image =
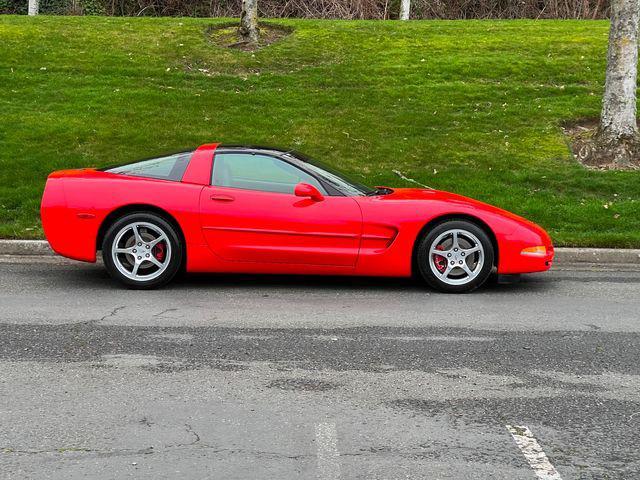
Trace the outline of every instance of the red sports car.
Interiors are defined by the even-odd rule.
[[[98,249],[111,276],[132,288],[152,288],[168,283],[178,271],[382,276],[407,277],[416,274],[432,287],[445,292],[469,292],[484,283],[493,271],[505,275],[548,270],[555,253],[549,236],[542,228],[507,211],[458,195],[430,189],[377,187],[369,188],[326,165],[293,151],[209,143],[191,151],[110,168],[56,171],[48,177],[41,205],[43,229],[53,250],[63,256],[95,263]]]

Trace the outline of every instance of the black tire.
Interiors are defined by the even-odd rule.
[[[134,212],[120,217],[110,225],[104,237],[102,245],[102,255],[104,264],[111,277],[117,280],[129,288],[136,289],[152,289],[160,287],[171,281],[179,271],[183,262],[185,248],[180,237],[172,224],[157,214],[149,212]],[[129,254],[116,254],[114,259],[113,250],[115,241],[123,242],[127,232],[120,234],[124,229],[138,223],[141,230],[136,229],[140,235],[147,236],[148,240],[144,242],[140,249],[140,256]],[[132,270],[128,275],[134,274],[133,265],[137,259],[143,258],[135,273],[142,269],[148,269],[152,271],[146,276],[153,277],[148,279],[137,279],[128,277],[121,269],[127,272],[126,263],[130,264]],[[169,258],[164,257],[163,267],[152,264],[150,260],[144,260],[145,256],[154,255],[154,248],[159,248],[161,245],[164,249],[165,253]],[[163,232],[166,238],[160,241],[159,247],[147,248],[153,241],[153,234]],[[134,234],[132,229],[128,239],[130,243]],[[135,239],[133,239],[134,245],[127,248],[136,248]],[[154,259],[160,261],[159,257]],[[115,237],[119,236],[119,240]]]
[[[423,280],[434,289],[447,293],[462,293],[471,292],[486,282],[493,270],[495,254],[491,240],[483,228],[467,220],[447,220],[434,226],[419,240],[416,258],[417,268]],[[439,247],[433,243],[444,235],[445,242],[452,241],[451,251],[447,250],[443,253],[451,254],[451,258],[430,254],[431,247]],[[460,239],[460,246],[464,243],[465,247],[459,246],[459,250],[453,251],[453,231],[456,231]],[[444,275],[450,264],[452,269],[449,274],[452,278],[444,280],[442,276],[437,275],[433,270],[446,269],[440,274]],[[462,258],[458,255],[465,255],[463,251],[475,248],[471,245],[477,242],[481,248],[477,253],[470,253]],[[464,262],[474,276],[472,277],[458,265]],[[451,234],[451,240],[447,240],[449,234]],[[454,285],[449,282],[460,282]],[[480,265],[479,258],[483,258]],[[466,237],[463,232],[468,232]],[[474,264],[478,269],[473,269]],[[468,266],[471,259],[471,267]]]

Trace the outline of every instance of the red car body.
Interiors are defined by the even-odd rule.
[[[52,173],[48,178],[42,200],[41,213],[45,235],[54,251],[63,256],[87,262],[95,262],[105,227],[119,213],[139,209],[161,212],[172,218],[179,227],[186,249],[186,270],[190,272],[217,272],[350,275],[407,277],[413,274],[413,254],[417,239],[431,224],[444,218],[462,218],[471,220],[489,230],[495,248],[497,273],[514,274],[547,270],[551,266],[554,252],[550,238],[545,231],[534,223],[501,209],[458,195],[430,189],[398,188],[384,196],[326,196],[320,201],[287,194],[211,186],[211,175],[217,144],[199,146],[192,156],[181,181],[177,182],[124,175],[93,169],[64,170]],[[537,246],[545,246],[543,252],[522,251]]]

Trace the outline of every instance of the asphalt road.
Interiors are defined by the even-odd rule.
[[[518,285],[490,286],[470,295],[442,295],[405,281],[337,278],[188,276],[165,290],[146,292],[121,290],[100,267],[56,259],[34,261],[0,258],[0,478],[107,479],[491,479],[640,479],[640,271],[559,270],[525,277]]]

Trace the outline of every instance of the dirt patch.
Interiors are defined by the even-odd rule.
[[[603,148],[597,145],[595,138],[600,120],[591,118],[567,123],[563,125],[563,131],[568,139],[572,153],[576,160],[589,169],[602,170],[640,170],[640,146],[636,144],[628,144],[620,146],[619,150],[608,148]],[[620,150],[624,151],[626,157],[631,158],[630,162],[621,165],[618,160],[620,154]]]
[[[206,34],[208,39],[217,46],[242,50],[247,51],[255,51],[272,44],[291,34],[293,29],[283,26],[264,23],[259,23],[259,40],[257,44],[243,41],[238,31],[239,23],[210,26],[206,29]]]

